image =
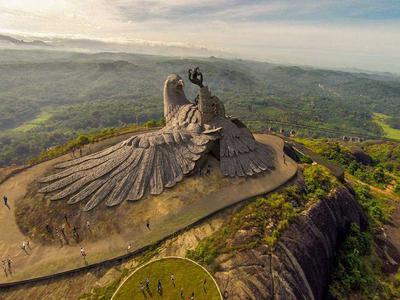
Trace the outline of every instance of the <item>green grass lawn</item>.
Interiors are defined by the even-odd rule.
[[[375,122],[384,130],[386,138],[387,137],[393,139],[400,140],[400,131],[399,129],[395,129],[391,127],[386,123],[386,119],[390,117],[386,115],[379,113],[374,113],[374,122]]]
[[[118,300],[122,300],[126,299],[133,300],[147,299],[158,300],[158,299],[169,300],[189,299],[193,291],[195,300],[221,300],[218,289],[213,280],[200,266],[186,259],[174,258],[167,258],[161,260],[155,261],[139,269],[131,275],[118,291],[113,299]],[[148,278],[150,283],[150,290],[141,291],[141,283],[145,284],[146,278]],[[157,283],[160,278],[162,285],[162,294],[160,295],[157,290]],[[171,274],[175,275],[175,288],[173,285],[171,279]],[[181,288],[183,288],[184,296],[182,299],[180,295]],[[206,277],[206,284],[204,290],[203,283]]]

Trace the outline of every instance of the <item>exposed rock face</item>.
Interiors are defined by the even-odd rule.
[[[291,145],[285,142],[283,152],[296,162],[299,163],[300,161],[300,160],[296,152]]]
[[[299,216],[282,235],[274,250],[270,253],[268,247],[263,245],[253,249],[242,251],[232,256],[222,256],[218,258],[222,270],[215,274],[222,290],[227,290],[230,299],[240,300],[251,299],[322,299],[326,293],[330,275],[334,267],[333,263],[338,247],[351,223],[356,223],[364,230],[367,226],[367,218],[349,190],[344,187],[339,187],[328,198],[313,205]]]
[[[382,260],[383,266],[382,264],[382,269],[384,273],[390,274],[394,274],[398,271],[400,263],[400,250],[396,244],[395,238],[392,242],[392,236],[388,236],[385,231],[384,227],[383,227],[376,230],[375,235],[375,242],[377,246],[376,249],[377,253]],[[386,225],[389,226],[391,225]]]
[[[373,161],[370,155],[365,152],[359,147],[354,146],[351,150],[352,155],[353,155],[357,162],[358,162],[364,165],[371,165]]]

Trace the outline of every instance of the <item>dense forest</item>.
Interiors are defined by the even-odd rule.
[[[388,126],[399,129],[400,101],[400,78],[390,74],[354,73],[277,65],[252,61],[219,59],[214,57],[206,58],[179,58],[119,53],[107,53],[89,54],[53,51],[15,50],[0,50],[0,166],[23,163],[50,147],[61,144],[83,133],[92,133],[105,128],[118,127],[133,123],[143,123],[151,119],[158,120],[162,117],[162,84],[168,73],[179,73],[186,79],[187,69],[197,65],[203,70],[206,82],[214,93],[224,102],[228,114],[240,117],[254,130],[264,130],[268,127],[292,129],[301,134],[316,137],[320,136],[365,135],[382,136],[386,133],[374,120],[374,113],[385,114]],[[186,93],[189,99],[195,99],[196,88],[186,80]]]

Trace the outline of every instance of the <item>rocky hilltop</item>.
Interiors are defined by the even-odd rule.
[[[270,251],[268,245],[261,245],[255,248],[240,252],[233,256],[227,254],[218,258],[221,268],[216,274],[219,283],[229,291],[229,299],[320,299],[324,298],[333,268],[337,250],[343,238],[351,223],[359,225],[361,229],[365,229],[367,225],[367,219],[360,206],[349,189],[342,186],[335,189],[327,198],[312,205],[293,220],[292,224],[283,233],[274,250]],[[252,229],[240,233],[242,241],[246,240],[246,235],[252,235]]]
[[[328,295],[329,287],[335,274],[342,249],[347,240],[352,227],[356,226],[363,234],[368,232],[375,222],[360,204],[359,191],[337,180],[327,168],[319,165],[302,165],[296,179],[276,192],[235,205],[208,218],[196,225],[143,252],[110,264],[105,264],[93,269],[62,277],[0,290],[1,295],[6,299],[20,299],[27,296],[33,299],[38,296],[50,299],[110,299],[120,282],[139,265],[148,260],[169,256],[186,256],[196,260],[210,270],[214,275],[226,299],[242,300],[285,299],[325,299]],[[379,241],[376,251],[378,255],[387,259],[395,273],[400,256],[394,247],[389,247],[390,241],[384,236]]]

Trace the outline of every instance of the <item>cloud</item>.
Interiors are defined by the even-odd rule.
[[[191,0],[89,0],[85,1],[73,0],[24,0],[14,1],[0,0],[0,27],[1,31],[49,36],[92,38],[122,42],[141,42],[202,47],[227,51],[241,57],[272,60],[282,62],[328,66],[359,67],[398,71],[399,51],[400,6],[397,0],[323,0],[319,1],[309,0],[212,0],[197,1]]]

